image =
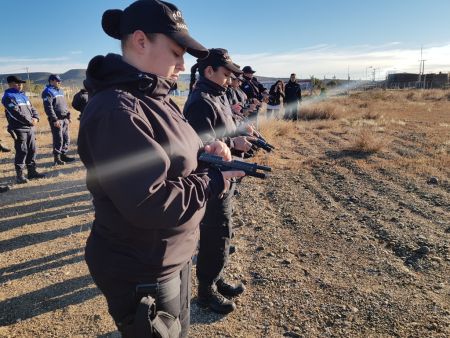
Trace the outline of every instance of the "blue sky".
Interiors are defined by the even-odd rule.
[[[294,71],[303,78],[313,75],[317,77],[346,77],[348,69],[352,78],[364,78],[376,68],[376,76],[382,78],[388,71],[418,71],[421,45],[423,50],[426,71],[450,71],[450,0],[404,0],[371,0],[367,1],[341,0],[304,1],[300,0],[175,0],[171,1],[180,8],[193,36],[207,47],[220,47],[227,48],[235,62],[241,65],[252,65],[260,75],[284,77]],[[2,1],[1,6],[3,31],[0,55],[0,73],[23,72],[26,66],[32,71],[64,72],[72,68],[84,68],[93,56],[110,52],[119,52],[119,42],[106,36],[101,29],[100,20],[104,10],[112,8],[125,8],[132,1],[114,0],[89,0],[67,1],[43,0],[37,1],[26,0],[22,1]],[[186,63],[188,70],[195,60],[187,56]]]

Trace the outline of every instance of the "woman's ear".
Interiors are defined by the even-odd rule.
[[[145,46],[147,38],[144,32],[139,30],[136,30],[132,35],[131,39],[134,48],[138,53],[143,51],[145,48]]]
[[[212,67],[213,66],[207,66],[205,69],[204,73],[206,78],[209,79],[212,77],[214,71]]]

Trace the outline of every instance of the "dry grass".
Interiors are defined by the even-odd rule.
[[[308,120],[316,120],[337,119],[338,115],[335,103],[329,102],[321,102],[319,103],[314,103],[302,105],[300,109],[299,115],[299,119],[310,121]]]
[[[369,120],[377,120],[381,118],[383,116],[377,111],[372,110],[368,109],[370,110],[365,111],[362,115],[363,118]]]
[[[385,142],[374,134],[371,130],[363,129],[358,132],[354,137],[348,150],[369,154],[375,153],[380,151],[385,147]]]
[[[270,153],[260,152],[250,161],[272,166],[273,178],[265,181],[247,178],[243,181],[240,198],[236,200],[235,217],[245,223],[254,220],[259,227],[241,226],[236,237],[239,253],[226,272],[228,277],[252,279],[252,272],[260,273],[269,281],[276,280],[284,283],[284,287],[271,283],[264,284],[263,294],[294,315],[291,322],[305,330],[304,336],[336,335],[345,336],[448,336],[447,315],[430,311],[428,297],[419,297],[411,304],[409,296],[431,291],[437,309],[445,309],[448,304],[445,282],[448,278],[448,252],[445,238],[449,218],[448,207],[450,167],[450,102],[445,99],[433,100],[424,98],[422,92],[396,91],[389,92],[375,91],[328,99],[337,112],[337,119],[301,121],[262,121],[259,129],[276,150]],[[11,191],[0,195],[0,217],[2,221],[2,258],[0,268],[3,272],[0,293],[4,325],[0,327],[0,337],[115,337],[114,325],[107,313],[105,301],[93,284],[83,257],[83,249],[94,217],[91,198],[85,187],[84,170],[80,160],[60,168],[51,166],[51,135],[40,100],[32,100],[41,115],[38,134],[38,166],[49,178],[11,187]],[[261,286],[250,284],[236,312],[226,318],[214,317],[194,305],[191,337],[238,336],[282,336],[286,330],[277,326],[259,326],[267,318],[274,318],[274,322],[286,322],[286,318],[274,307],[261,307]],[[420,236],[426,238],[431,254],[422,260],[434,265],[428,270],[412,272],[390,248],[393,244],[416,250]],[[342,309],[343,298],[347,309],[356,308],[346,332],[340,324],[319,329],[310,323],[324,323]],[[13,153],[2,153],[0,161],[0,184],[11,184],[14,180]],[[5,131],[6,122],[4,114],[0,114],[0,138],[11,148],[12,140]],[[76,141],[78,122],[75,117],[71,126],[71,140]],[[430,176],[436,177],[440,184],[431,186],[426,183]],[[302,302],[302,290],[311,295],[309,302]],[[379,320],[374,327],[370,319],[375,311]],[[435,323],[441,331],[429,331],[429,323]],[[259,200],[255,207],[248,208],[248,200]],[[356,279],[361,287],[347,291]],[[185,98],[174,98],[182,108]],[[279,262],[290,259],[289,268]],[[330,304],[317,310],[315,304]],[[317,276],[326,288],[318,287]],[[398,319],[393,330],[391,318]],[[267,251],[254,250],[259,246]],[[241,326],[248,318],[248,326]]]

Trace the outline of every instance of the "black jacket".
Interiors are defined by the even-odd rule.
[[[285,101],[288,102],[292,102],[299,101],[302,99],[301,94],[301,89],[300,85],[296,82],[288,81],[285,85]]]
[[[229,146],[233,145],[230,142],[232,137],[237,136],[237,132],[236,125],[233,119],[233,114],[228,100],[225,94],[226,89],[201,76],[196,85],[194,90],[189,97],[184,107],[184,114],[193,128],[195,129],[205,143],[218,139],[224,142]]]
[[[252,99],[255,98],[261,101],[263,97],[263,95],[262,95],[266,90],[266,89],[262,84],[258,82],[256,78],[254,77],[250,79],[244,76],[245,82],[244,80],[240,87],[247,96],[248,99]]]
[[[203,146],[200,139],[168,95],[173,84],[171,80],[141,72],[123,61],[120,55],[109,54],[105,57],[99,55],[90,61],[87,71],[87,87],[93,92],[81,120],[78,141],[78,153],[87,170],[87,186],[92,195],[95,209],[95,219],[86,249],[86,260],[91,272],[106,271],[121,278],[135,282],[146,282],[171,278],[193,255],[198,239],[198,226],[204,214],[206,202],[210,195],[216,195],[223,190],[223,181],[220,173],[213,170],[208,173],[196,172],[198,153]]]
[[[285,95],[282,89],[278,88],[275,84],[271,86],[269,93],[269,100],[268,104],[273,106],[280,105],[281,103],[281,98],[285,99]]]
[[[82,114],[88,102],[88,92],[86,89],[82,89],[74,95],[72,102],[72,107],[78,111]]]

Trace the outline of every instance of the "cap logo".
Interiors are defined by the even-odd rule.
[[[180,11],[175,11],[177,12],[173,12],[172,15],[175,21],[176,19],[176,21],[180,18],[182,18],[182,15]]]
[[[179,30],[188,30],[188,28],[183,19],[182,14],[180,11],[175,11],[177,12],[173,12],[172,15],[173,18],[176,23],[176,28]]]
[[[226,53],[222,55],[224,56],[223,57],[226,62],[232,62],[231,59],[227,53]]]

